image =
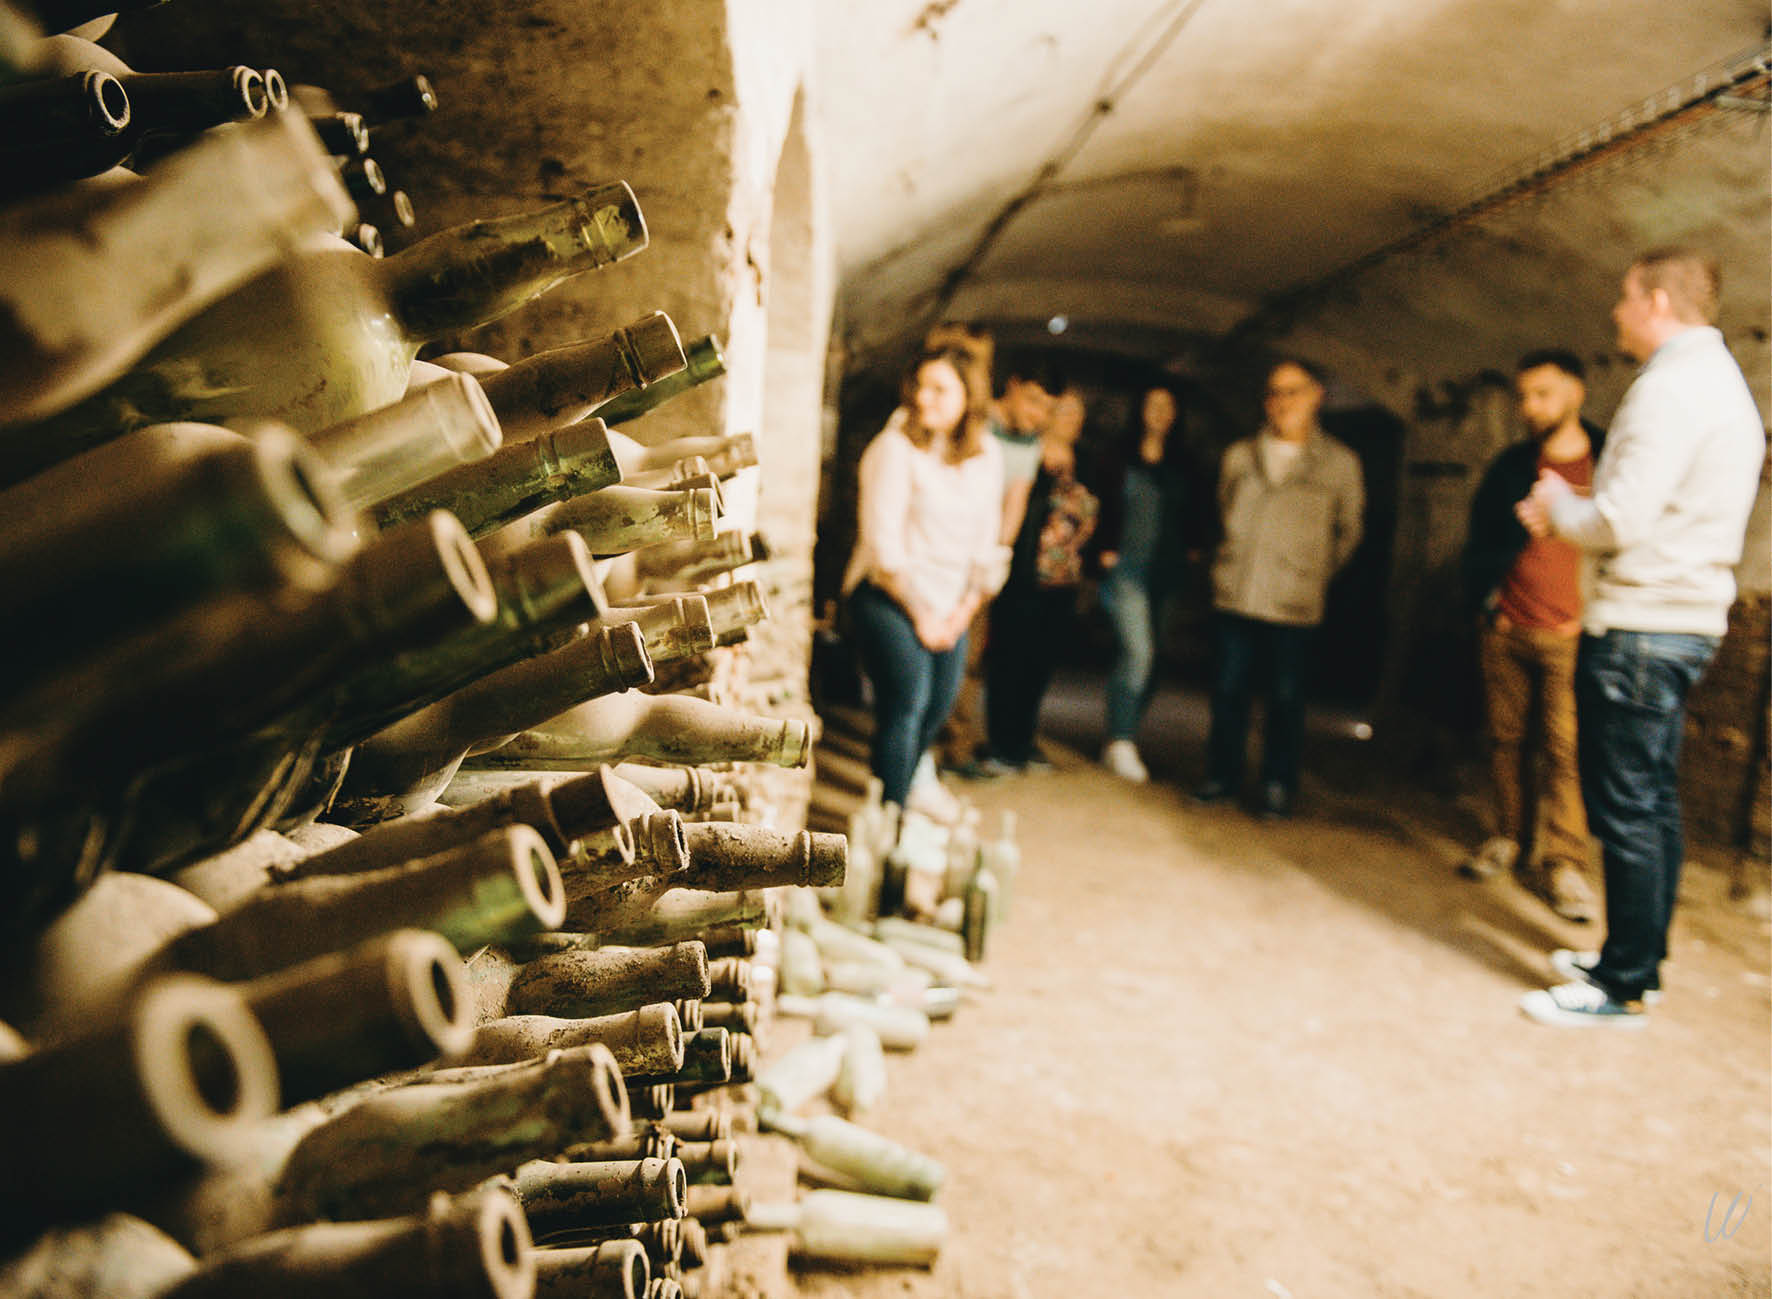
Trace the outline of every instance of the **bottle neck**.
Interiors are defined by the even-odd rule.
[[[647,246],[646,226],[630,188],[618,181],[535,212],[475,222],[440,232],[377,264],[392,308],[411,338],[424,340],[489,323],[569,278],[635,254]]]

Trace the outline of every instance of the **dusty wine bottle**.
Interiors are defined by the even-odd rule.
[[[330,811],[334,821],[358,827],[390,819],[429,804],[448,783],[471,748],[487,740],[520,732],[584,701],[652,682],[653,669],[642,634],[634,623],[594,624],[567,646],[493,672],[358,743]]]
[[[707,1142],[680,1142],[677,1147],[677,1157],[682,1164],[691,1183],[699,1185],[732,1185],[740,1165],[740,1148],[737,1142],[729,1140]]]
[[[38,629],[32,637],[9,637],[0,655],[15,689],[42,667],[75,659],[98,645],[208,597],[234,590],[321,589],[355,549],[353,519],[323,462],[289,431],[266,425],[247,437],[205,425],[153,426],[87,453],[0,493],[0,516],[7,520],[0,541],[0,592],[17,624]]]
[[[641,757],[679,764],[740,761],[761,762],[793,769],[804,765],[810,748],[808,727],[805,721],[745,715],[699,699],[623,695],[607,697],[570,709],[542,727],[525,732],[508,745],[471,759],[473,765],[545,769],[610,762],[626,757]]]
[[[241,985],[242,995],[262,1026],[276,1058],[283,1104],[289,1106],[383,1073],[415,1066],[438,1057],[458,1058],[474,1040],[472,1005],[465,968],[454,947],[438,933],[415,929],[394,930],[354,949],[327,954]]]
[[[149,1190],[203,1164],[228,1163],[248,1156],[253,1126],[277,1108],[276,1066],[264,1034],[236,991],[197,976],[171,976],[142,982],[120,1019],[0,1066],[0,1098],[16,1121],[0,1126],[0,1160],[9,1172],[0,1188],[0,1202],[7,1209],[0,1231],[11,1238],[60,1219],[82,1219],[118,1206],[130,1193]]]
[[[479,462],[496,451],[501,443],[501,430],[490,403],[475,379],[457,374],[377,409],[358,415],[313,433],[310,440],[337,470],[344,495],[351,505],[362,508],[418,485],[450,469]]]
[[[763,1125],[793,1138],[813,1162],[849,1180],[855,1188],[869,1194],[924,1201],[932,1199],[945,1180],[945,1170],[937,1160],[837,1116],[824,1115],[802,1118],[772,1109],[761,1114]]]
[[[592,412],[612,427],[639,417],[671,398],[724,374],[725,362],[718,341],[710,335],[695,340],[684,346],[685,364],[683,369],[646,387],[624,393],[599,406]],[[678,457],[672,456],[667,464]]]
[[[416,1211],[438,1190],[460,1191],[533,1158],[544,1158],[575,1142],[616,1138],[629,1131],[629,1117],[619,1072],[608,1052],[595,1046],[555,1054],[472,1081],[397,1087],[371,1094],[303,1136],[290,1153],[278,1179],[279,1215],[285,1223],[331,1218],[373,1217]]]
[[[544,1015],[512,1015],[482,1023],[457,1058],[463,1064],[509,1064],[531,1059],[555,1050],[599,1042],[610,1051],[625,1077],[630,1074],[673,1074],[683,1066],[683,1031],[674,1006],[669,1002],[644,1004],[635,1010],[591,1017],[569,1018]]]
[[[368,126],[361,115],[353,112],[336,111],[329,113],[309,115],[309,121],[322,145],[335,157],[352,158],[366,155],[370,147]]]
[[[676,1112],[660,1122],[662,1126],[683,1142],[714,1142],[731,1140],[733,1133],[731,1112],[709,1109]]]
[[[449,1299],[470,1294],[485,1299],[526,1299],[534,1292],[536,1264],[529,1225],[513,1190],[493,1183],[461,1197],[439,1196],[407,1216],[364,1222],[323,1222],[268,1232],[205,1256],[195,1273],[156,1295],[158,1299],[229,1299],[246,1294],[262,1299],[293,1299],[322,1292],[337,1299],[372,1299],[395,1294],[421,1299]]]
[[[744,581],[707,592],[705,596],[718,644],[727,644],[748,628],[768,618],[768,608],[761,588],[756,582]]]
[[[648,652],[655,664],[669,663],[711,650],[715,645],[717,630],[707,598],[700,595],[675,596],[645,605],[612,607],[606,616],[607,621],[635,623],[644,636]]]
[[[608,556],[665,540],[713,537],[719,514],[713,492],[703,489],[661,491],[616,485],[598,490],[535,512],[487,539],[496,554],[542,536],[570,532],[581,536],[595,555]]]
[[[700,998],[707,990],[707,961],[701,944],[687,940],[664,948],[604,948],[593,951],[558,952],[524,964],[514,971],[504,1007],[508,1013],[584,1018],[623,1012],[657,1001],[687,996]]]
[[[746,923],[759,925],[768,923],[769,907],[768,894],[757,890],[711,893],[693,889],[672,889],[657,897],[643,914],[628,916],[599,934],[599,939],[612,943],[651,945],[690,940],[709,927]]]
[[[564,897],[554,859],[539,835],[527,826],[508,826],[464,846],[427,859],[353,876],[321,876],[264,889],[211,925],[182,934],[164,949],[158,962],[166,967],[206,972],[227,979],[253,978],[319,955],[341,950],[398,925],[435,930],[459,950],[467,951],[508,936],[558,927]]]
[[[732,1072],[731,1036],[723,1029],[710,1029],[705,1027],[684,1036],[684,1059],[682,1065],[671,1074],[651,1075],[637,1072],[624,1074],[624,1079],[631,1084],[669,1082],[677,1085],[711,1083],[723,1084],[730,1080]]]
[[[690,586],[703,582],[751,562],[753,553],[750,535],[740,532],[720,533],[709,542],[670,543],[643,548],[634,552],[635,570],[642,578]]]
[[[834,1190],[816,1190],[805,1193],[797,1203],[760,1203],[752,1205],[746,1225],[749,1230],[792,1232],[791,1252],[806,1257],[856,1263],[932,1266],[947,1235],[947,1216],[938,1206],[906,1200]]]
[[[350,202],[310,132],[292,119],[268,119],[233,132],[209,137],[139,182],[98,190],[68,189],[0,208],[0,421],[13,426],[0,437],[0,484],[10,483],[93,442],[69,446],[39,432],[33,423],[87,396],[112,380],[187,317],[270,266],[297,242],[326,230],[350,214]],[[193,210],[206,214],[200,223],[187,219]]]
[[[437,507],[457,514],[471,535],[481,538],[546,506],[619,483],[620,472],[609,450],[605,427],[594,419],[522,441],[511,441],[483,461],[448,470],[376,502],[368,512],[383,527]],[[472,384],[472,378],[456,376]]]
[[[131,103],[120,80],[106,71],[91,69],[66,75],[0,84],[0,162],[4,163],[4,181],[0,193],[12,200],[55,184],[104,171],[127,156],[131,142],[126,134],[131,120]]]
[[[390,121],[424,116],[436,110],[439,100],[431,80],[425,74],[416,74],[385,84],[347,94],[343,103],[351,108],[372,128]],[[341,111],[341,104],[329,90],[310,84],[298,83],[289,88],[289,94],[305,114],[324,115]]]
[[[384,260],[371,260],[340,240],[317,236],[297,255],[241,286],[174,331],[127,373],[93,396],[33,428],[32,437],[50,460],[145,423],[257,415],[280,418],[305,435],[401,398],[416,351],[428,339],[495,320],[565,280],[640,251],[647,241],[644,224],[629,187],[618,181],[531,213],[470,223],[439,232]]]
[[[683,437],[652,445],[642,443],[617,431],[611,435],[612,445],[625,473],[635,475],[668,469],[690,458],[700,461],[705,472],[711,472],[721,478],[730,478],[742,469],[756,466],[758,461],[753,434],[748,433]]]
[[[536,1237],[597,1226],[610,1226],[683,1217],[688,1182],[682,1165],[676,1159],[643,1159],[631,1161],[560,1163],[534,1161],[518,1167],[513,1176],[515,1187]]]
[[[592,1246],[551,1248],[533,1251],[536,1267],[535,1299],[645,1299],[645,1290],[650,1279],[650,1264],[644,1246],[632,1239],[604,1241]]]
[[[511,441],[523,440],[566,427],[584,419],[618,393],[653,384],[681,370],[686,363],[682,344],[672,320],[662,312],[655,312],[603,337],[536,353],[482,379]]]
[[[325,736],[328,748],[350,747],[402,718],[505,666],[577,639],[579,624],[598,617],[607,606],[583,540],[570,534],[544,540],[493,560],[485,566],[495,598],[496,616],[484,624],[440,639],[425,647],[398,654],[359,673],[339,688],[333,700],[334,718]]]

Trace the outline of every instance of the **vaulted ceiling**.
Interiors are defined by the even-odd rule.
[[[1772,115],[1766,111],[1769,13],[1765,0],[1097,0],[876,0],[821,9],[820,97],[842,280],[842,322],[855,365],[895,361],[930,321],[947,316],[991,322],[1005,339],[1052,339],[1047,322],[1064,317],[1063,342],[1198,368],[1223,339],[1303,344],[1372,390],[1509,365],[1519,350],[1556,341],[1602,356],[1612,347],[1607,312],[1630,254],[1652,244],[1687,240],[1711,246],[1725,262],[1725,331],[1763,365],[1772,267]]]

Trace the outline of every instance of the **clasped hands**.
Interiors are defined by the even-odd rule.
[[[1574,491],[1568,481],[1549,468],[1540,470],[1539,477],[1526,497],[1517,502],[1514,508],[1516,516],[1532,537],[1539,538],[1550,535],[1553,531],[1551,512],[1555,505]]]

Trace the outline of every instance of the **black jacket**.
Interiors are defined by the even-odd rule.
[[[1466,543],[1462,555],[1463,590],[1470,612],[1488,617],[1494,610],[1500,586],[1530,538],[1514,512],[1514,506],[1529,493],[1537,478],[1541,444],[1538,439],[1526,439],[1505,449],[1487,469],[1472,500]],[[1582,423],[1590,438],[1592,456],[1597,463],[1606,435],[1604,429],[1584,419]]]

